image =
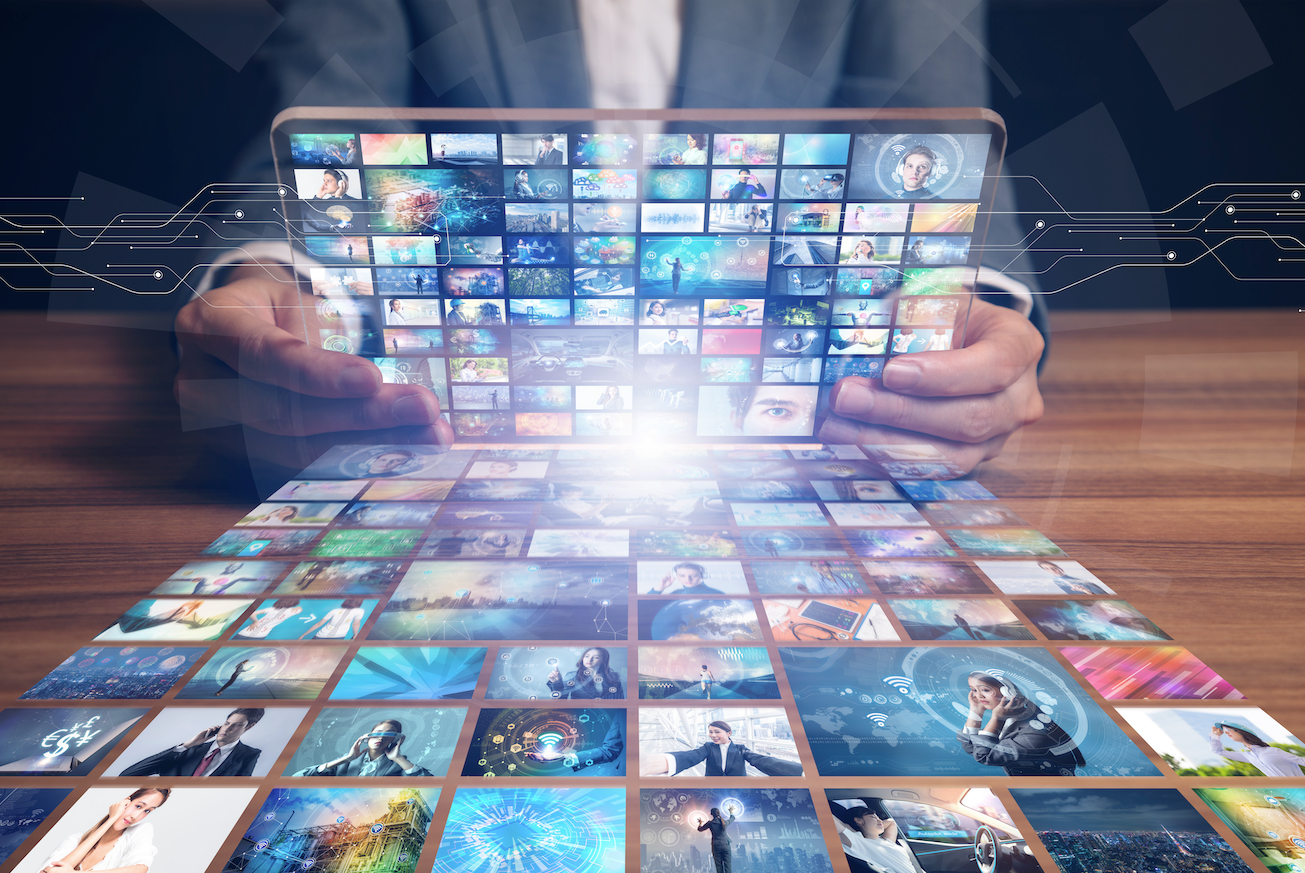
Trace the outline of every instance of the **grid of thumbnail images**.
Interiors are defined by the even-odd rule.
[[[990,134],[645,134],[539,133],[291,134],[289,169],[301,213],[291,228],[313,265],[302,270],[318,302],[310,332],[325,348],[373,357],[388,381],[427,385],[437,394],[459,437],[471,439],[660,436],[674,437],[808,436],[833,384],[845,376],[877,377],[890,355],[949,349],[962,338],[979,246],[971,247],[991,140]]]
[[[617,447],[467,448],[337,446],[273,494],[0,712],[0,859],[6,869],[358,873],[555,873],[759,871],[770,873],[1040,873],[1039,844],[1062,873],[1300,871],[1305,815],[1302,742],[1134,608],[1112,584],[1069,556],[977,481],[922,479],[910,447],[680,447],[633,458]],[[1249,864],[1223,837],[1242,841]]]

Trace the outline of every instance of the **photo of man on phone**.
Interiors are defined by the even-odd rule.
[[[262,719],[265,711],[260,708],[238,708],[230,712],[222,724],[205,728],[188,740],[129,766],[117,775],[129,776],[206,777],[210,776],[245,777],[252,775],[262,751],[242,742],[242,737]]]

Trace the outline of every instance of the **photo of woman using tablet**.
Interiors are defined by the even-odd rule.
[[[157,852],[153,842],[153,827],[147,820],[150,813],[166,802],[171,792],[168,788],[141,788],[111,806],[106,816],[84,833],[69,835],[59,844],[41,869],[41,873],[71,873],[75,871],[113,871],[117,873],[148,873]]]
[[[624,692],[619,674],[610,667],[610,651],[601,647],[592,647],[585,650],[577,661],[574,670],[569,672],[564,680],[560,670],[555,667],[547,677],[547,686],[557,699],[624,699]]]
[[[978,763],[1003,768],[1008,776],[1076,776],[1076,769],[1087,765],[1082,753],[1066,731],[1045,715],[1035,703],[1027,699],[1012,681],[976,670],[968,675],[969,717],[957,737],[965,751]]]

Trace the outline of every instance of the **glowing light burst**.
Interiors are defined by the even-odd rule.
[[[603,873],[624,868],[625,793],[623,789],[461,788],[454,797],[433,869],[437,873],[492,873],[505,869],[521,869],[539,873]]]

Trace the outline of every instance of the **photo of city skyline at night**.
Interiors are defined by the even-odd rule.
[[[1011,793],[1062,873],[1094,873],[1107,870],[1127,871],[1164,870],[1180,873],[1249,873],[1250,868],[1178,790],[1165,788],[1125,789],[1011,789]]]

